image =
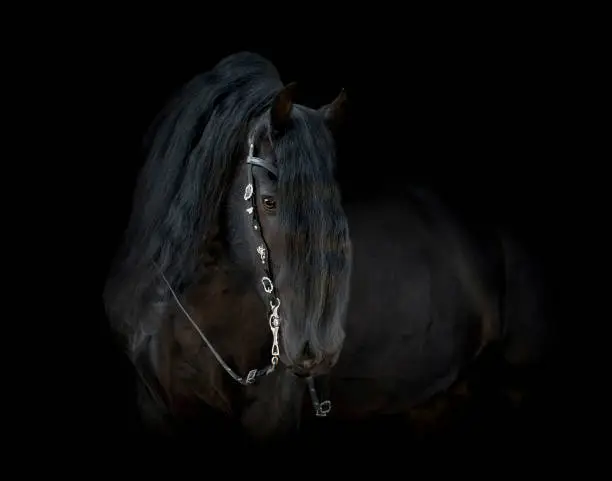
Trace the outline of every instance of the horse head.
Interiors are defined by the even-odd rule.
[[[271,353],[299,377],[326,373],[337,361],[344,342],[344,320],[348,303],[351,266],[351,247],[348,225],[334,177],[335,149],[333,133],[341,117],[345,99],[344,91],[331,103],[316,111],[293,102],[295,87],[293,82],[281,89],[265,111],[250,122],[241,155],[226,202],[227,235],[231,257],[249,273],[269,311],[269,323],[274,339]]]

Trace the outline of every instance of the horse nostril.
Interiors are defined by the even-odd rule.
[[[303,368],[308,370],[315,366],[315,362],[314,358],[307,358],[301,362],[301,364],[303,367]]]
[[[310,343],[306,341],[302,350],[301,360],[301,364],[307,369],[313,366],[315,362],[315,355],[311,348]]]
[[[302,350],[299,358],[295,364],[295,370],[302,373],[306,373],[316,366],[316,357],[313,352],[308,342],[306,342]]]

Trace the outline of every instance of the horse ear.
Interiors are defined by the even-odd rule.
[[[276,96],[272,103],[270,114],[270,119],[273,129],[277,131],[282,131],[289,119],[293,105],[293,98],[297,84],[295,81],[286,85]]]
[[[347,97],[344,87],[339,94],[334,100],[334,101],[320,108],[319,110],[323,115],[326,123],[328,127],[332,132],[336,132],[343,120]]]

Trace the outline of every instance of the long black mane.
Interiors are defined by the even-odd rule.
[[[244,151],[249,121],[264,112],[283,85],[275,67],[263,57],[250,53],[238,53],[222,60],[211,70],[191,80],[161,113],[148,137],[148,155],[139,176],[133,199],[132,212],[124,238],[124,243],[116,258],[105,291],[107,311],[113,328],[127,338],[132,358],[136,357],[150,338],[159,330],[159,313],[151,315],[149,308],[165,298],[155,263],[178,292],[192,280],[197,264],[199,249],[215,225],[223,197],[228,188],[238,155]]]

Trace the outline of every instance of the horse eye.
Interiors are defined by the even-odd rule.
[[[268,210],[274,210],[276,207],[276,202],[274,198],[269,196],[264,196],[262,200],[263,200],[263,204],[267,211]]]

